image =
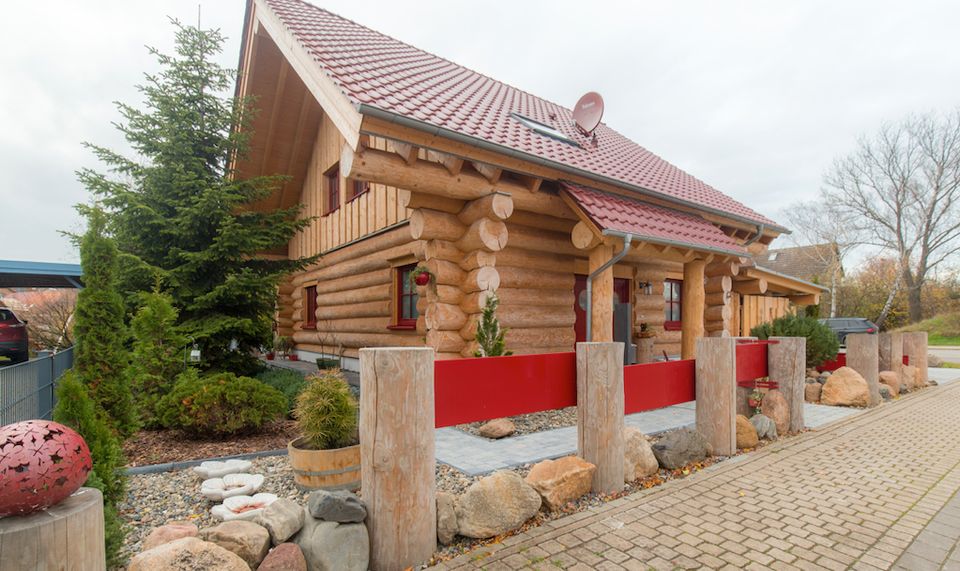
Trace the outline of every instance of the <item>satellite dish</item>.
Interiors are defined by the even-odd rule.
[[[573,117],[578,127],[585,133],[590,133],[594,131],[601,121],[604,109],[604,105],[603,100],[600,94],[595,92],[588,92],[579,99],[576,104],[573,111]]]

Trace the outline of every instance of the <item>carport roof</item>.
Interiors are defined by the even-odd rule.
[[[78,288],[82,287],[81,279],[82,273],[80,264],[23,261],[13,260],[0,260],[0,288],[25,288],[29,287],[46,288]]]

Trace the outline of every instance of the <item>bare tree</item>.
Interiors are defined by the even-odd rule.
[[[66,289],[62,290],[48,290],[33,292],[24,299],[25,303],[24,308],[20,311],[21,317],[28,321],[28,333],[31,346],[37,350],[47,349],[56,351],[73,345],[73,323],[77,297],[77,290]]]
[[[865,243],[893,252],[899,261],[900,277],[908,297],[910,321],[915,322],[923,318],[921,293],[929,272],[960,250],[960,119],[960,109],[950,114],[913,116],[897,124],[887,124],[872,138],[861,138],[854,153],[837,160],[826,175],[822,196],[824,201],[851,214],[848,220],[862,236]]]

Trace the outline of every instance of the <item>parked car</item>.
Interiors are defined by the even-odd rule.
[[[0,357],[7,357],[9,361],[0,361],[0,366],[14,364],[29,360],[27,322],[18,318],[14,312],[8,308],[0,307]]]
[[[865,318],[826,318],[819,320],[836,333],[841,345],[845,345],[845,340],[848,334],[855,333],[861,333],[874,334],[878,333],[878,327],[872,322]]]

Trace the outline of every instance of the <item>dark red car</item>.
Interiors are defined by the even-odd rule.
[[[17,317],[15,313],[8,308],[0,307],[0,357],[7,357],[9,361],[0,360],[0,366],[14,364],[29,360],[27,323]]]

